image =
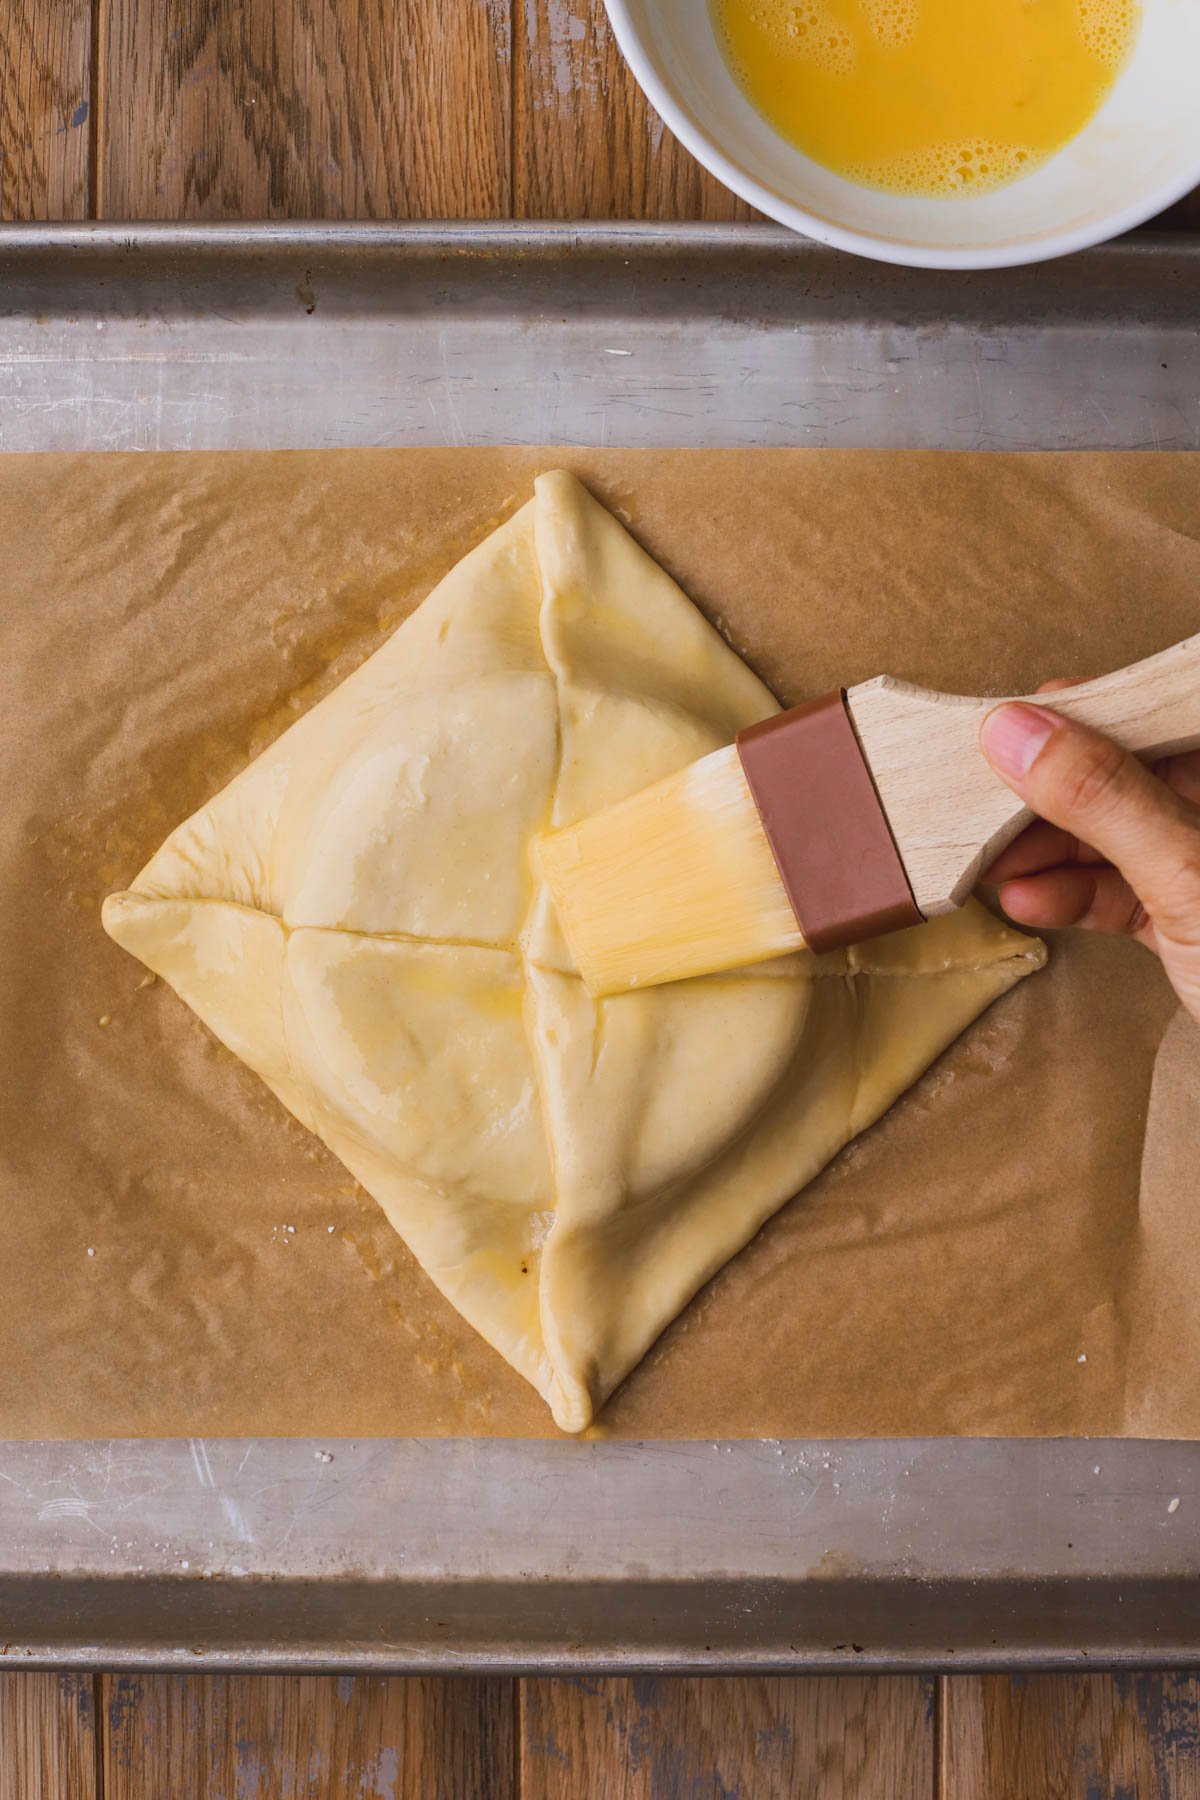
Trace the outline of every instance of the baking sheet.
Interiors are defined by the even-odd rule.
[[[202,1668],[672,1670],[1194,1665],[1200,1656],[1200,1451],[1194,1443],[1133,1440],[763,1440],[623,1443],[465,1439],[197,1439],[0,1444],[0,1639],[7,1668],[55,1665]],[[524,223],[0,226],[0,449],[194,449],[473,443],[1000,448],[1200,448],[1200,339],[1194,326],[1200,239],[1144,233],[1049,265],[974,276],[906,271],[844,258],[773,226]]]
[[[525,497],[537,470],[565,461],[614,507],[786,701],[884,671],[954,691],[1024,691],[1049,672],[1075,674],[1130,661],[1200,628],[1200,460],[1184,456],[989,457],[841,452],[411,451],[7,460],[0,464],[0,565],[6,570],[1,956],[10,990],[0,1064],[6,1257],[0,1269],[0,1431],[4,1436],[545,1434],[554,1430],[536,1397],[435,1293],[366,1195],[165,989],[101,935],[97,914],[103,892],[126,885],[165,833],[380,643],[445,568]],[[1150,1355],[1164,1291],[1146,1270],[1171,1268],[1172,1342],[1200,1342],[1200,1280],[1194,1232],[1178,1229],[1191,1201],[1186,1111],[1160,1083],[1152,1141],[1145,1134],[1153,1069],[1176,1005],[1154,962],[1136,946],[1066,933],[1055,942],[1050,970],[1004,999],[701,1294],[606,1408],[599,1430],[614,1437],[1194,1434],[1200,1421],[1194,1357]],[[1144,1155],[1152,1157],[1153,1204],[1141,1203]]]

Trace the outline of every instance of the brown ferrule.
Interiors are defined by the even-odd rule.
[[[736,741],[742,767],[804,940],[814,952],[826,951],[922,921],[849,715],[844,690],[837,690],[740,732]]]

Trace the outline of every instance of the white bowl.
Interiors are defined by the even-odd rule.
[[[1044,260],[1095,244],[1139,224],[1200,184],[1200,0],[1144,0],[1142,24],[1134,51],[1100,110],[1077,137],[1038,168],[1007,186],[982,195],[930,198],[878,192],[859,186],[811,160],[780,137],[745,98],[724,61],[706,0],[605,0],[612,27],[634,75],[665,123],[704,166],[737,194],[779,222],[831,245],[880,260],[936,268],[989,268]]]

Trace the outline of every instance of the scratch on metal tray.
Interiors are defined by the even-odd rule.
[[[251,1544],[256,1542],[255,1536],[244,1516],[240,1504],[230,1496],[222,1494],[219,1498],[222,1512],[228,1525],[241,1542]]]
[[[441,382],[452,443],[457,445],[466,442],[458,414],[454,392],[454,378],[450,371],[448,351],[444,332],[438,331],[438,349],[441,374]]]
[[[80,1518],[101,1536],[105,1535],[102,1529],[91,1516],[91,1508],[95,1503],[78,1498],[60,1497],[43,1503],[38,1509],[38,1522],[48,1522],[61,1518]]]
[[[204,1439],[189,1439],[189,1449],[199,1485],[203,1488],[214,1489],[216,1485]]]

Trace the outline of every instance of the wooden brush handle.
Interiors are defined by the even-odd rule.
[[[952,910],[966,899],[982,871],[1033,816],[990,768],[979,746],[979,729],[988,713],[1007,699],[1025,699],[1085,723],[1146,758],[1200,747],[1200,633],[1142,662],[1071,688],[1044,695],[981,697],[946,695],[884,677],[856,686],[847,696],[848,709],[921,913],[929,917]]]

